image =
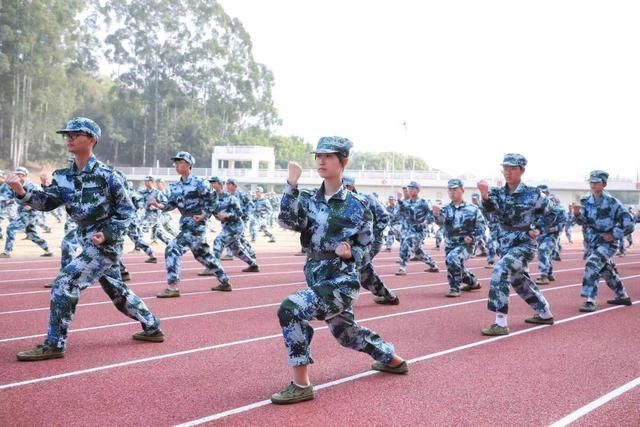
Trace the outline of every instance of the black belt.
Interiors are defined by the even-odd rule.
[[[501,225],[501,228],[506,231],[517,231],[526,232],[531,230],[530,226],[511,226]]]
[[[306,250],[305,250],[307,258],[317,261],[324,260],[330,260],[338,257],[339,256],[334,253],[336,252],[327,252],[329,251],[321,252],[314,252]]]

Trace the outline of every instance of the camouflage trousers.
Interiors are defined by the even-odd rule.
[[[394,225],[391,225],[388,230],[386,241],[386,249],[390,249],[396,239],[399,243],[401,240],[401,226],[398,224]]]
[[[261,232],[267,237],[273,240],[274,236],[267,228],[267,222],[268,218],[266,216],[264,217],[256,216],[258,217],[253,217],[249,224],[249,228],[251,241],[256,241],[257,230]]]
[[[400,264],[402,268],[405,268],[409,259],[410,253],[412,250],[417,257],[431,267],[437,268],[437,264],[422,248],[422,242],[425,236],[421,233],[403,232],[400,249]]]
[[[174,238],[178,235],[178,231],[177,231],[172,227],[171,222],[171,216],[169,213],[165,212],[161,212],[159,215],[159,222],[163,229],[173,238]]]
[[[143,240],[142,235],[141,229],[139,225],[133,221],[132,221],[129,226],[127,231],[127,235],[134,244],[135,248],[144,251],[147,256],[153,256],[153,251],[147,242]]]
[[[34,222],[19,216],[11,221],[8,226],[4,252],[8,253],[12,252],[17,232],[24,229],[26,233],[26,237],[45,251],[48,251],[48,245],[46,241],[42,239],[36,230]]]
[[[566,226],[565,227],[565,235],[570,243],[573,243],[572,238],[572,226],[568,225]]]
[[[367,262],[360,270],[360,282],[361,286],[375,296],[385,297],[387,299],[394,299],[396,294],[388,289],[373,267],[372,262]]]
[[[66,232],[61,242],[60,249],[61,247],[61,268],[63,268],[69,264],[74,258],[78,248],[80,248],[80,243],[78,239],[77,232],[77,228],[73,228]]]
[[[342,346],[369,354],[373,359],[389,365],[394,355],[394,348],[392,344],[385,341],[375,332],[360,326],[355,321],[352,306],[353,301],[357,298],[360,285],[355,265],[345,263],[337,258],[332,260],[315,261],[307,260],[305,271],[308,287],[289,296],[282,303],[278,311],[278,315],[288,356],[288,365],[293,366],[300,366],[314,363],[309,346],[315,331],[309,322],[314,319],[324,320],[332,334]]]
[[[461,284],[464,278],[472,279],[476,276],[464,267],[464,262],[471,257],[471,252],[473,249],[473,245],[462,245],[454,247],[445,247],[445,262],[447,269],[447,279],[451,290],[460,291]]]
[[[548,276],[553,274],[553,258],[557,251],[559,235],[555,234],[543,234],[538,237],[538,266],[541,276]]]
[[[481,237],[476,240],[476,242],[474,250],[474,256],[478,249],[481,253],[485,254],[488,253],[487,246],[487,240],[485,235],[482,235]]]
[[[122,247],[97,247],[92,244],[89,235],[81,237],[82,243],[82,253],[66,265],[59,273],[52,286],[49,321],[46,343],[51,346],[59,348],[65,348],[69,328],[74,315],[81,291],[98,281],[117,309],[127,316],[140,322],[144,330],[151,333],[159,330],[160,320],[151,313],[143,301],[122,282],[121,277],[118,258]]]
[[[435,244],[437,248],[439,248],[442,242],[443,236],[443,232],[441,227],[436,231],[435,236]]]
[[[601,277],[604,279],[607,285],[614,293],[616,297],[621,298],[625,296],[626,291],[613,262],[611,259],[617,251],[617,245],[604,243],[592,248],[586,262],[581,291],[581,297],[596,300],[598,293],[598,282]]]
[[[213,250],[213,255],[216,260],[220,260],[222,252],[225,247],[229,247],[233,254],[249,265],[253,265],[256,263],[255,254],[248,250],[246,246],[242,243],[246,241],[242,236],[244,230],[241,223],[236,224],[223,224],[223,228],[214,241]]]
[[[185,254],[190,249],[194,258],[208,270],[214,273],[220,282],[227,283],[229,279],[219,262],[219,258],[214,257],[206,240],[206,225],[203,223],[195,227],[183,226],[175,239],[171,240],[165,249],[165,261],[167,272],[167,282],[171,285],[180,283],[180,268],[181,256]]]
[[[509,305],[509,285],[511,285],[518,295],[536,312],[541,314],[550,309],[550,307],[546,299],[542,293],[531,279],[528,272],[528,263],[533,260],[535,253],[535,248],[528,245],[520,245],[501,249],[504,254],[500,260],[494,266],[490,284],[488,299],[488,310],[507,314]]]

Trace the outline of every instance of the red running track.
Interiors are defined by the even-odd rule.
[[[410,361],[410,374],[403,377],[369,371],[370,357],[340,347],[320,322],[313,322],[318,329],[311,347],[316,361],[311,370],[318,397],[310,402],[282,407],[268,404],[270,394],[283,388],[291,378],[275,313],[281,300],[304,285],[301,270],[303,259],[286,253],[259,254],[262,273],[241,274],[242,262],[225,263],[235,288],[231,294],[208,291],[216,279],[196,276],[201,266],[185,257],[181,298],[161,300],[153,296],[164,287],[164,265],[143,264],[143,256],[125,257],[133,276],[131,286],[162,319],[167,341],[161,344],[135,342],[129,338],[140,327],[116,311],[97,285],[83,292],[64,359],[27,363],[16,362],[15,353],[41,342],[48,314],[48,291],[41,286],[57,272],[58,260],[0,262],[0,425],[100,425],[133,424],[175,425],[194,421],[233,425],[328,425],[548,425],[640,377],[640,307],[608,307],[604,301],[612,295],[604,283],[600,285],[599,311],[588,316],[578,312],[583,263],[578,245],[566,245],[562,262],[555,264],[558,280],[544,289],[557,320],[557,325],[537,327],[523,323],[530,310],[517,296],[512,297],[509,337],[493,339],[480,336],[480,329],[493,322],[493,315],[486,310],[486,287],[491,271],[483,268],[484,259],[474,258],[467,263],[480,278],[484,288],[455,299],[446,299],[446,273],[422,273],[422,263],[410,263],[407,277],[394,276],[396,253],[382,253],[376,260],[377,270],[401,298],[400,306],[378,306],[365,291],[354,307],[359,321],[395,344],[397,351]],[[636,425],[640,423],[639,387],[634,387],[578,418],[575,425]],[[615,258],[633,301],[640,301],[640,251],[634,249],[624,258]],[[429,251],[443,268],[442,252]]]

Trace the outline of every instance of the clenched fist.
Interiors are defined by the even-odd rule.
[[[351,259],[352,257],[351,247],[349,243],[347,242],[342,242],[336,247],[335,251],[336,255],[345,260]]]
[[[296,162],[291,161],[288,165],[288,177],[287,182],[293,187],[297,186],[298,181],[303,171],[301,165]]]
[[[477,184],[477,187],[480,193],[482,199],[488,199],[489,185],[485,180],[480,180]]]

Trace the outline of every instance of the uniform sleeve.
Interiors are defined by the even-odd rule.
[[[487,213],[492,212],[499,212],[499,206],[497,189],[493,188],[489,190],[488,199],[486,200],[482,199],[482,207]]]
[[[485,230],[487,226],[486,220],[480,209],[477,209],[476,212],[474,224],[473,235],[474,240],[477,241],[483,237],[485,233]]]
[[[169,187],[168,193],[165,197],[165,202],[161,203],[165,206],[162,210],[163,212],[167,212],[173,210],[177,208],[178,200],[177,192],[172,191],[171,187]]]
[[[64,204],[62,190],[59,186],[54,175],[54,177],[51,184],[44,190],[38,190],[33,186],[26,188],[25,187],[26,193],[22,198],[15,197],[19,204],[23,204],[29,206],[33,209],[41,211],[50,211]]]
[[[631,214],[618,202],[614,222],[614,227],[612,232],[614,239],[620,239],[627,235],[633,233],[635,226],[635,222]]]
[[[111,174],[108,179],[107,183],[109,187],[109,193],[111,197],[112,209],[112,214],[106,222],[101,231],[102,231],[105,237],[105,244],[112,244],[120,240],[126,231],[131,219],[135,214],[135,209],[131,200],[127,194],[124,182],[117,174]]]
[[[352,256],[357,266],[363,266],[368,260],[373,239],[373,215],[370,209],[364,208],[363,213],[363,218],[357,233],[351,241],[351,250]]]
[[[304,203],[302,203],[300,191],[296,188],[291,187],[288,183],[284,188],[280,204],[280,212],[278,216],[278,223],[284,228],[300,232],[306,229],[308,220],[306,210],[304,207]]]
[[[390,221],[390,215],[382,204],[377,200],[372,198],[370,199],[371,207],[375,212],[375,222],[374,226],[377,231],[382,232],[386,228]]]
[[[535,202],[533,210],[533,215],[531,227],[540,230],[541,232],[544,231],[545,221],[545,215],[548,215],[550,207],[549,206],[549,199],[540,192],[538,190],[538,196]]]

